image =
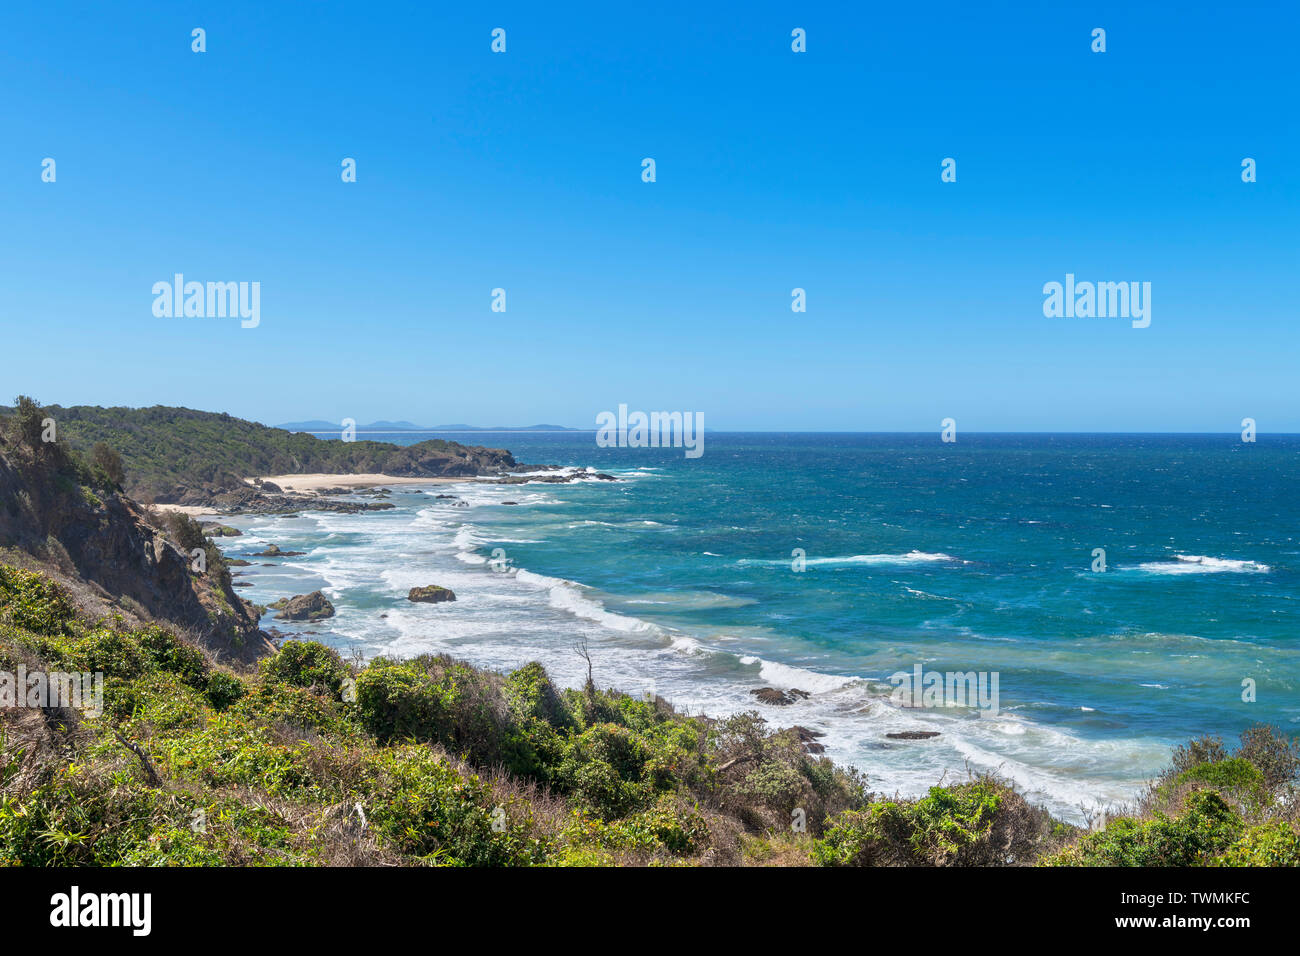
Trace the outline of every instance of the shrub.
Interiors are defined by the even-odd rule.
[[[1270,791],[1294,783],[1300,771],[1300,739],[1287,737],[1275,728],[1262,724],[1255,724],[1241,734],[1241,744],[1236,753],[1237,757],[1248,761],[1258,769],[1262,776],[1262,785]]]
[[[504,692],[511,711],[517,718],[541,720],[556,728],[572,727],[573,717],[540,663],[532,662],[510,674],[506,679]]]
[[[399,739],[437,739],[440,735],[442,721],[446,710],[442,698],[422,670],[408,663],[399,663],[381,658],[373,661],[357,676],[356,689],[358,714],[363,726],[383,742]]]
[[[362,803],[368,818],[389,846],[429,862],[474,866],[526,865],[544,860],[548,846],[532,834],[532,817],[518,808],[492,807],[490,791],[476,776],[463,776],[426,747],[408,746],[380,750],[368,761],[372,774]]]
[[[64,590],[43,575],[0,564],[0,617],[17,626],[45,635],[64,635],[70,633],[70,626],[76,617],[76,612]]]
[[[1153,819],[1141,821],[1126,817],[1114,820],[1102,831],[1087,835],[1046,862],[1051,866],[1202,866],[1238,839],[1243,828],[1242,820],[1215,790],[1200,790],[1189,795],[1186,812],[1176,818],[1157,813]]]
[[[121,456],[109,445],[101,441],[94,444],[91,451],[91,459],[93,464],[102,471],[109,481],[115,486],[121,486],[125,479],[125,470]]]
[[[1242,837],[1212,863],[1216,866],[1233,867],[1237,866],[1290,867],[1300,866],[1300,836],[1284,821],[1274,821],[1266,824],[1249,828]]]
[[[224,710],[245,696],[247,690],[244,684],[239,678],[223,671],[214,671],[208,675],[205,691],[208,700],[213,708],[217,710]]]
[[[184,513],[172,511],[166,513],[165,520],[173,541],[187,555],[195,549],[205,549],[205,536],[201,527],[197,521]]]
[[[350,671],[336,651],[318,642],[310,641],[288,641],[283,644],[278,653],[262,662],[261,667],[262,673],[267,680],[278,681],[301,687],[321,686],[334,695],[339,694],[344,680],[350,676]]]
[[[1051,819],[1044,811],[1031,807],[1016,791],[992,779],[984,779],[952,787],[932,787],[926,797],[916,801],[889,801],[872,804],[861,810],[844,812],[832,820],[825,836],[813,843],[813,860],[823,866],[988,866],[1031,862],[1052,837]]]

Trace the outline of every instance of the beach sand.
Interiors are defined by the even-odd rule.
[[[221,516],[212,508],[203,506],[189,506],[166,503],[156,503],[151,507],[160,512],[176,512],[185,514],[191,517],[206,516],[217,518]]]
[[[264,476],[261,480],[273,483],[287,493],[317,494],[323,489],[336,488],[356,489],[394,485],[422,485],[456,483],[471,480],[466,478],[426,477],[407,477],[378,474],[328,474],[316,473]],[[253,479],[246,479],[252,485]]]

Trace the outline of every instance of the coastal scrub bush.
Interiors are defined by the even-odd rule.
[[[125,479],[125,470],[121,456],[110,446],[103,441],[93,443],[91,454],[91,460],[94,466],[101,470],[106,478],[114,486],[121,486]]]
[[[1272,791],[1294,784],[1300,772],[1300,738],[1289,738],[1277,729],[1264,724],[1254,724],[1240,735],[1241,744],[1235,755],[1253,764],[1261,773],[1263,786]]]
[[[340,691],[344,680],[348,678],[351,672],[335,650],[315,641],[286,641],[276,654],[264,660],[261,665],[262,674],[268,680],[281,682],[300,687],[321,686],[336,696]]]
[[[785,830],[790,826],[793,812],[801,809],[808,832],[821,835],[827,818],[840,812],[862,808],[866,802],[866,781],[858,772],[836,767],[827,759],[811,757],[805,752],[801,736],[795,728],[772,732],[767,728],[765,719],[752,710],[714,723],[710,728],[708,746],[712,771],[711,791],[722,810],[742,820],[751,830]]]
[[[1181,816],[1173,817],[1158,813],[1146,821],[1125,817],[1112,820],[1104,830],[1089,834],[1046,861],[1047,866],[1168,866],[1181,867],[1205,865],[1239,839],[1243,829],[1242,819],[1215,790],[1198,790],[1188,797],[1185,811]]]
[[[436,739],[445,708],[442,698],[421,669],[411,664],[376,657],[356,678],[356,703],[360,720],[365,728],[382,742],[404,739]]]
[[[541,720],[555,728],[565,728],[574,726],[573,715],[550,680],[542,664],[532,661],[508,675],[504,686],[505,696],[511,711],[517,718]]]
[[[195,549],[205,548],[205,536],[202,528],[196,520],[181,512],[166,512],[165,523],[173,541],[187,555]]]
[[[367,783],[364,804],[368,819],[389,846],[427,862],[448,865],[486,866],[526,865],[544,860],[548,845],[533,834],[531,816],[492,805],[490,789],[475,775],[464,776],[427,746],[399,746],[376,751],[367,762],[372,775]]]
[[[1263,867],[1300,867],[1300,837],[1290,825],[1279,820],[1247,829],[1243,836],[1220,856],[1212,861],[1212,865],[1228,867],[1246,866]]]
[[[594,846],[609,850],[655,854],[663,852],[680,855],[698,855],[710,845],[710,830],[706,820],[695,807],[683,806],[674,797],[665,795],[647,809],[612,822],[605,822],[599,815],[583,809],[573,810],[573,819],[564,832],[565,838],[573,844]]]
[[[64,590],[44,575],[0,564],[0,618],[16,626],[45,635],[67,635],[76,616],[76,612]]]
[[[235,703],[247,693],[247,689],[242,681],[234,675],[221,671],[213,671],[208,677],[205,689],[206,696],[212,707],[217,710],[223,710]]]
[[[813,842],[813,861],[824,866],[989,866],[1031,863],[1053,835],[1052,819],[1046,812],[1030,806],[1021,795],[1000,782],[987,778],[951,787],[931,787],[926,797],[915,801],[887,801],[869,804],[864,809],[842,813],[831,821],[824,837]]]

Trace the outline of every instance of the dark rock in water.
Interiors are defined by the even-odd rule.
[[[333,616],[336,610],[322,592],[314,591],[309,594],[285,598],[267,605],[268,608],[278,610],[277,619],[313,621]]]
[[[807,753],[816,755],[825,753],[825,747],[816,741],[816,738],[825,737],[824,733],[815,731],[801,726],[796,725],[790,729],[795,732]]]
[[[431,585],[423,587],[411,588],[408,593],[408,600],[413,602],[436,603],[452,601],[456,600],[454,592],[444,587]]]
[[[939,736],[939,732],[906,731],[902,732],[885,733],[886,738],[900,740],[916,740],[927,739]]]
[[[241,588],[245,588],[254,586],[255,585],[251,582],[236,581],[232,583],[232,587]]]
[[[207,536],[214,537],[230,537],[241,536],[243,532],[235,528],[211,522],[203,522],[201,525],[203,531]]]
[[[307,552],[297,551],[282,551],[276,544],[271,544],[265,551],[254,553],[254,556],[274,557],[297,556],[305,554]]]
[[[779,706],[784,706],[792,704],[801,699],[808,699],[811,695],[807,692],[793,687],[787,692],[783,692],[775,688],[766,687],[751,690],[750,693],[755,696],[762,703]]]
[[[458,496],[454,495],[446,494],[438,494],[434,496],[436,500],[437,499],[459,500]]]
[[[468,502],[457,499],[453,504],[454,507],[469,507]]]
[[[504,501],[500,503],[503,505],[515,505],[519,504],[515,501]]]
[[[243,567],[250,566],[251,562],[243,559],[231,558],[225,558],[225,563],[231,567]]]

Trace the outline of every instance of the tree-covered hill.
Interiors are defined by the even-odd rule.
[[[218,492],[242,487],[245,477],[294,473],[379,473],[408,476],[465,476],[500,474],[517,465],[508,451],[434,439],[407,446],[371,441],[334,441],[266,426],[226,414],[163,406],[143,408],[47,405],[40,408],[41,414],[56,421],[57,437],[88,456],[97,443],[104,443],[120,455],[126,472],[123,484],[127,493],[140,500],[178,501],[187,490]],[[13,408],[0,408],[0,414],[12,415]]]

